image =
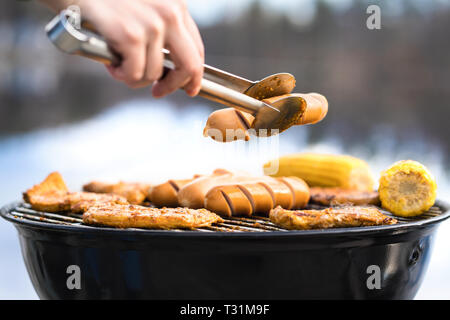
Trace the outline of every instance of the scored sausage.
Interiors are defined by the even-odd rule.
[[[154,206],[158,207],[176,207],[179,205],[177,196],[180,189],[185,185],[189,183],[195,179],[193,178],[189,179],[175,180],[168,180],[167,182],[151,187],[149,192],[151,201]]]
[[[239,175],[230,173],[226,173],[226,174],[201,177],[181,188],[178,194],[178,201],[181,206],[187,207],[191,208],[196,209],[204,207],[204,202],[206,193],[211,189],[217,186],[222,185],[231,184],[235,184],[239,182],[247,182],[255,179],[256,178],[246,175]]]
[[[305,207],[310,198],[309,189],[306,183],[299,178],[293,177],[284,177],[275,179],[270,177],[253,178],[253,181],[236,183],[232,184],[218,185],[212,188],[205,194],[204,207],[211,211],[223,216],[250,216],[254,214],[259,214],[266,215],[274,208],[278,206],[291,209],[299,209]]]
[[[248,141],[250,138],[248,131],[255,118],[250,114],[233,108],[227,108],[215,111],[209,116],[207,123],[203,131],[203,135],[211,137],[214,140],[222,142],[226,142],[240,140]]]
[[[178,201],[178,193],[184,186],[201,177],[204,175],[196,174],[192,178],[188,179],[183,179],[177,180],[171,179],[164,183],[157,185],[151,187],[149,191],[149,197],[152,204],[158,207],[176,207],[180,205]],[[216,176],[231,173],[228,170],[219,168],[214,170],[211,176]]]
[[[301,178],[295,177],[280,177],[276,179],[285,184],[291,191],[293,198],[292,205],[290,209],[300,209],[306,206],[310,199],[310,190],[308,185]]]

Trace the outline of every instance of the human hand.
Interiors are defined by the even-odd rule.
[[[76,5],[80,7],[82,19],[89,21],[106,40],[110,47],[122,57],[122,63],[115,67],[107,67],[113,78],[124,82],[131,87],[135,88],[147,86],[154,83],[152,93],[154,97],[161,97],[171,93],[182,86],[189,96],[196,96],[200,89],[203,74],[204,52],[203,42],[197,27],[189,13],[183,0],[82,0],[42,0],[58,11],[64,9],[71,5]],[[163,73],[163,58],[162,47],[171,51],[170,55],[175,65],[175,69],[170,71],[163,79],[159,80]]]

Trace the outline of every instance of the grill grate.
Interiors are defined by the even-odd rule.
[[[224,222],[205,227],[189,229],[172,229],[169,231],[182,232],[196,231],[205,232],[262,232],[281,231],[288,232],[289,230],[281,228],[270,221],[268,217],[254,216],[252,217],[222,217]],[[29,204],[21,203],[10,210],[10,214],[18,218],[61,225],[74,226],[82,226],[92,228],[108,228],[110,227],[95,226],[87,225],[83,223],[82,215],[73,213],[52,213],[33,210]],[[428,212],[416,217],[407,218],[394,216],[390,212],[382,211],[388,216],[397,219],[398,224],[403,224],[427,219],[441,215],[443,212],[440,207],[434,206]],[[324,209],[325,207],[320,205],[310,204],[306,209]],[[150,230],[142,228],[127,228],[127,230]]]
[[[264,232],[281,231],[288,232],[289,230],[280,227],[272,223],[267,217],[254,216],[252,217],[223,217],[224,222],[205,227],[190,229],[172,229],[169,231],[182,232],[196,231],[205,232]],[[94,228],[105,228],[100,226],[85,225],[82,220],[82,215],[73,213],[63,214],[44,212],[33,210],[29,204],[21,203],[10,210],[10,214],[18,218],[54,224],[73,226],[82,226]],[[441,215],[443,212],[439,207],[434,206],[427,212],[417,217],[406,218],[394,216],[388,212],[383,211],[385,214],[398,220],[398,224],[402,224],[427,219]],[[312,204],[306,209],[322,209],[326,207]],[[127,230],[149,230],[141,228],[127,228]]]
[[[288,232],[289,230],[281,228],[270,221],[268,217],[255,216],[251,217],[223,217],[224,222],[211,225],[212,226],[190,229],[172,229],[169,231],[182,232],[196,231],[205,232],[262,232],[281,231]],[[70,226],[81,226],[89,228],[111,228],[109,227],[94,226],[83,224],[82,214],[68,213],[52,213],[33,210],[29,204],[24,203],[20,203],[9,210],[9,214],[17,218],[54,224]],[[407,218],[394,216],[390,213],[383,210],[386,215],[397,219],[399,225],[428,219],[442,215],[444,212],[440,207],[434,206],[428,212],[416,217]],[[310,204],[306,209],[324,209],[325,207],[320,205]],[[127,228],[127,230],[150,230],[142,228]]]
[[[272,223],[268,218],[264,217],[255,216],[251,218],[230,217],[228,218],[223,217],[224,222],[205,227],[189,229],[171,229],[171,231],[184,231],[219,232],[254,232],[287,231],[287,230],[279,227]],[[27,204],[20,204],[13,209],[10,213],[19,218],[54,224],[67,225],[83,225],[93,227],[89,225],[85,225],[82,220],[82,215],[73,213],[63,214],[43,212],[34,210]],[[126,228],[129,230],[147,230],[149,229],[137,228]],[[103,228],[100,226],[94,226],[97,228]]]

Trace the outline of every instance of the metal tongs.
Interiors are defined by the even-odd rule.
[[[204,74],[199,95],[205,98],[252,114],[255,118],[252,127],[258,136],[261,129],[265,129],[263,134],[271,135],[285,130],[294,124],[304,111],[304,99],[296,97],[288,97],[270,104],[260,100],[286,94],[291,92],[295,86],[295,78],[290,73],[280,73],[269,76],[259,81],[252,81],[204,64]],[[108,65],[119,65],[122,58],[111,50],[105,40],[103,40],[87,22],[83,21],[80,28],[75,28],[69,20],[73,13],[64,9],[60,14],[56,16],[47,24],[45,29],[50,40],[61,50],[67,53],[87,57]],[[165,69],[174,69],[174,64],[171,59],[169,51],[163,48]]]

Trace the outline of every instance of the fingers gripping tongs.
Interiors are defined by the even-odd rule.
[[[285,98],[270,104],[260,101],[263,99],[286,94],[291,92],[295,85],[295,79],[290,73],[280,73],[269,76],[259,81],[252,81],[204,64],[204,74],[199,95],[205,98],[252,114],[255,118],[252,127],[258,136],[261,129],[269,135],[284,131],[295,123],[304,111],[304,99],[293,97]],[[121,58],[110,49],[105,41],[86,24],[81,23],[81,28],[75,28],[69,19],[73,13],[68,11],[64,10],[46,25],[46,31],[49,38],[58,48],[67,53],[84,56],[109,65],[120,65]],[[170,58],[170,51],[163,49],[165,69],[171,69],[175,67]]]

